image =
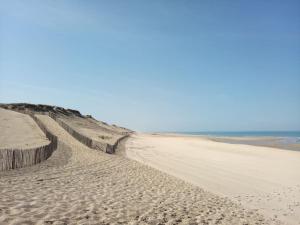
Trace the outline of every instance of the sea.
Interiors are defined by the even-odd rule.
[[[211,138],[217,141],[225,142],[235,144],[247,144],[261,146],[277,147],[279,148],[293,150],[300,151],[300,131],[221,131],[206,132],[202,131],[200,132],[175,132],[181,134],[185,134],[199,136],[206,136]],[[231,139],[235,137],[253,137],[253,139]],[[260,139],[254,139],[257,137],[267,137]]]
[[[174,132],[177,133],[194,135],[215,136],[222,137],[296,137],[300,138],[300,131],[208,131],[210,132],[205,131],[201,131],[199,132]]]

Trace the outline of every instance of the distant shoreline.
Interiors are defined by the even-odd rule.
[[[269,132],[252,132],[246,131],[248,132],[185,132],[153,133],[151,134],[169,135],[182,136],[186,136],[199,137],[219,142],[234,144],[243,144],[257,146],[269,147],[288,150],[300,151],[300,131],[284,131],[286,132],[279,131],[273,132],[275,131]]]
[[[160,133],[164,133],[183,134],[192,135],[203,136],[207,136],[226,137],[296,137],[300,138],[300,131],[208,131],[190,132],[186,132],[172,131],[170,132],[158,132]]]

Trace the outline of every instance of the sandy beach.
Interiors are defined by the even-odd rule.
[[[254,209],[268,218],[280,219],[284,224],[300,224],[300,152],[264,147],[216,142],[205,138],[188,136],[172,135],[161,135],[137,134],[127,141],[126,146],[126,155],[130,158],[151,166],[172,175],[194,184],[206,190],[222,196],[226,196],[235,202],[241,203],[244,207]]]
[[[253,210],[244,209],[241,205],[227,198],[219,196],[167,174],[120,155],[110,155],[87,147],[75,139],[51,118],[45,115],[38,115],[39,119],[44,123],[46,127],[59,137],[59,147],[48,160],[34,166],[0,173],[0,224],[129,224],[237,224],[269,224],[261,215]]]
[[[0,8],[0,225],[300,225],[300,0],[270,1],[117,1],[2,0]]]

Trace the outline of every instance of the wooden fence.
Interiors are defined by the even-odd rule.
[[[54,113],[50,112],[49,111],[49,116],[52,118],[62,127],[71,135],[80,142],[89,147],[90,148],[100,150],[106,153],[112,154],[116,152],[115,151],[120,141],[130,135],[127,134],[119,138],[114,144],[102,143],[85,136],[74,129],[66,123],[59,119]]]
[[[50,143],[46,145],[40,146],[35,148],[23,149],[0,149],[0,171],[8,170],[18,168],[29,166],[39,163],[45,160],[50,157],[57,147],[57,136],[53,135],[43,124],[33,113],[26,113],[34,120],[50,141]]]

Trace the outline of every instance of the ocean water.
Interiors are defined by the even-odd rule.
[[[213,136],[222,137],[293,137],[300,138],[300,131],[213,131],[211,132],[175,132],[177,133],[195,135]]]
[[[276,146],[280,148],[288,149],[293,150],[300,151],[300,131],[242,131],[236,132],[232,131],[222,132],[177,132],[175,133],[184,134],[195,135],[212,137],[223,142],[223,141],[229,143],[250,144],[261,146]],[[229,139],[233,137],[253,137],[253,139]],[[255,137],[269,137],[273,139],[255,139]]]

